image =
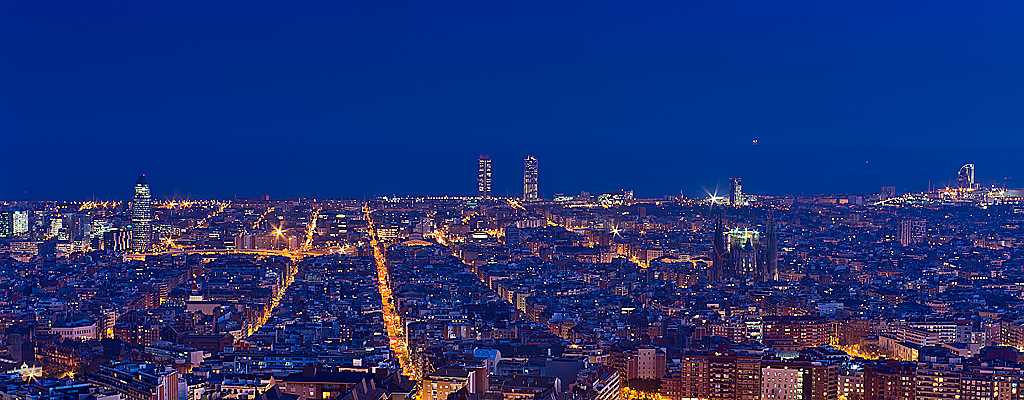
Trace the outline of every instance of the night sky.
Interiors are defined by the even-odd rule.
[[[271,1],[71,1],[9,0],[0,2],[0,199],[127,198],[138,172],[147,171],[156,197],[311,196],[360,197],[383,194],[474,193],[476,157],[483,152],[493,157],[497,194],[520,194],[523,154],[539,157],[543,195],[633,189],[640,195],[694,194],[726,184],[728,176],[743,175],[748,191],[763,193],[875,192],[888,183],[905,192],[948,183],[961,163],[976,162],[979,182],[1023,186],[1024,108],[1024,3],[1017,1],[593,1]]]

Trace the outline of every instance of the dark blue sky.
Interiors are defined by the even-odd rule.
[[[947,183],[962,162],[975,161],[982,183],[1005,180],[1023,187],[1024,101],[1024,3],[976,1],[646,1],[418,1],[312,2],[208,1],[66,1],[15,0],[0,2],[0,133],[4,161],[0,173],[0,198],[51,198],[126,197],[138,171],[148,171],[157,196],[362,196],[392,193],[473,193],[477,154],[488,153],[495,159],[495,191],[519,194],[523,153],[535,153],[540,160],[542,193],[635,189],[640,194],[698,193],[738,174],[754,192],[866,192],[891,183],[903,190],[924,189],[928,182]]]

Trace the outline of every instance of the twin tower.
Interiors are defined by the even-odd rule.
[[[523,162],[524,167],[522,200],[527,201],[536,201],[540,199],[538,184],[539,171],[537,158],[531,155],[525,155]],[[491,158],[486,155],[481,155],[478,160],[478,167],[477,184],[478,196],[486,198],[492,196],[492,182],[493,164]]]

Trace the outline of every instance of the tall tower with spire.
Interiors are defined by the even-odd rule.
[[[763,253],[762,271],[759,281],[776,281],[779,279],[778,260],[778,234],[775,219],[774,212],[769,212],[766,221],[766,238]]]
[[[143,173],[138,178],[135,185],[131,208],[131,250],[135,253],[142,253],[150,250],[152,243],[152,222],[153,218],[152,209],[152,200],[150,188],[145,174]]]
[[[723,217],[723,212],[720,208],[715,211],[715,224],[713,236],[713,246],[712,265],[709,271],[709,281],[714,282],[718,282],[726,279],[729,266],[729,254],[726,247]]]

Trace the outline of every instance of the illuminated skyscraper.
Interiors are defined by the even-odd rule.
[[[963,189],[975,189],[975,166],[973,163],[969,163],[962,166],[959,170],[957,176],[957,180],[958,188]]]
[[[731,206],[737,207],[745,205],[745,200],[743,196],[742,183],[742,178],[738,177],[731,177],[730,181],[729,202]]]
[[[0,238],[9,238],[13,236],[13,213],[8,211],[9,212],[0,212]]]
[[[478,195],[481,197],[490,197],[492,193],[492,161],[489,156],[481,155],[478,160]]]
[[[538,161],[533,155],[527,155],[524,159],[523,199],[525,201],[535,201],[540,199],[538,186],[539,176]]]
[[[919,219],[905,219],[900,221],[899,232],[899,241],[902,246],[907,246],[920,244],[925,241],[927,229],[925,220]]]
[[[49,220],[49,226],[47,236],[51,237],[58,237],[63,229],[63,218],[59,215],[53,215]]]
[[[14,211],[12,214],[12,232],[14,236],[19,236],[28,233],[29,229],[28,211]]]
[[[139,176],[134,188],[134,194],[131,207],[131,226],[132,224],[131,251],[138,253],[149,251],[152,241],[152,219],[153,221],[151,193],[145,174]]]

